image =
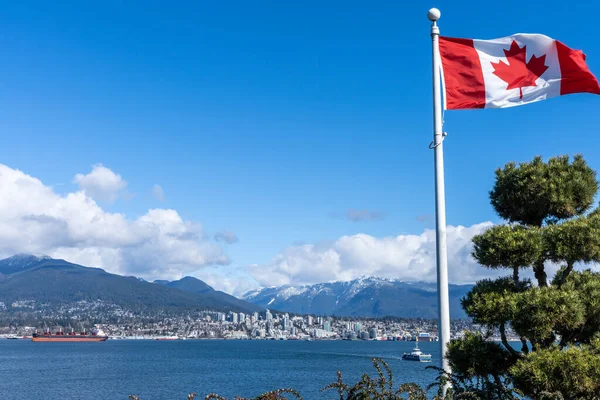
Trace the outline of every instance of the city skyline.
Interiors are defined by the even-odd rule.
[[[433,217],[433,154],[426,148],[431,136],[430,39],[425,4],[369,6],[349,3],[289,5],[273,4],[264,9],[238,2],[235,13],[225,5],[197,5],[177,10],[151,4],[142,6],[109,4],[93,13],[68,3],[50,5],[40,2],[33,7],[15,3],[3,11],[5,65],[0,66],[3,86],[0,102],[5,138],[0,155],[0,184],[6,192],[0,201],[0,257],[24,253],[42,254],[145,279],[176,279],[189,274],[234,295],[259,287],[286,284],[299,285],[350,279],[365,275],[412,280],[435,281]],[[589,145],[591,127],[597,124],[598,98],[582,94],[503,111],[446,112],[446,172],[450,282],[471,283],[488,273],[470,258],[470,237],[499,221],[488,201],[494,170],[510,161],[527,161],[539,154],[546,158],[557,155],[583,153],[592,168],[600,169],[600,149]],[[583,5],[540,7],[510,0],[494,11],[494,24],[481,17],[482,11],[465,2],[441,2],[440,32],[447,36],[493,38],[527,30],[551,35],[588,54],[589,68],[598,75],[600,60],[591,25],[573,23],[588,9]]]
[[[166,315],[142,313],[98,300],[99,301],[82,301],[52,310],[46,309],[40,315],[44,321],[43,332],[74,332],[80,327],[82,332],[92,325],[106,333],[112,339],[157,339],[166,337],[174,339],[230,339],[281,340],[399,340],[415,341],[417,336],[424,341],[438,341],[437,324],[435,319],[387,317],[383,318],[317,315],[313,314],[302,315],[267,309],[263,311],[248,313],[231,311],[227,312],[210,310],[198,311],[183,315]],[[39,322],[35,324],[17,323],[12,323],[0,328],[0,338],[17,338],[30,337],[33,333],[42,331]],[[486,328],[473,323],[468,319],[454,319],[451,324],[453,337],[462,337],[467,330],[487,332]],[[36,305],[29,301],[18,301],[8,305],[10,308],[27,309]],[[514,333],[509,328],[508,335],[514,340]],[[0,310],[7,306],[0,302]],[[497,335],[498,331],[489,333]],[[92,324],[91,321],[100,321]]]

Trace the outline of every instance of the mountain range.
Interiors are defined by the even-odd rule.
[[[279,287],[272,287],[248,292],[241,298],[265,308],[294,313],[305,314],[365,317],[378,317],[391,316],[407,318],[421,318],[432,319],[438,317],[437,288],[435,283],[417,282],[406,282],[398,280],[367,277],[345,282],[334,282],[300,286],[287,285]],[[451,318],[467,318],[460,304],[460,300],[474,285],[450,285],[449,289]]]
[[[174,312],[186,312],[196,310],[234,311],[247,313],[269,309],[284,312],[303,314],[367,317],[437,318],[437,289],[435,283],[413,282],[369,277],[361,278],[346,282],[331,282],[312,285],[271,287],[248,292],[239,299],[231,295],[214,289],[203,281],[189,276],[175,281],[159,280],[148,282],[143,279],[112,274],[98,268],[91,268],[45,256],[17,255],[0,261],[0,302],[7,304],[20,300],[35,300],[38,304],[65,305],[83,300],[90,301],[101,300],[127,309],[148,312],[162,310]],[[465,314],[460,305],[460,300],[471,289],[473,285],[449,285],[451,318],[466,318]]]
[[[133,277],[127,277],[110,273],[98,268],[91,268],[44,256],[24,255],[17,255],[0,261],[0,301],[9,304],[18,300],[34,300],[38,303],[47,303],[55,305],[72,303],[83,300],[91,301],[100,300],[129,309],[150,311],[155,310],[164,310],[176,312],[199,310],[206,310],[248,312],[261,311],[262,307],[239,299],[223,292],[217,291],[205,283],[193,277],[186,277],[177,281],[159,281],[152,283]]]

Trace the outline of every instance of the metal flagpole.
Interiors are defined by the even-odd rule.
[[[445,356],[450,337],[450,327],[447,262],[446,216],[445,205],[444,172],[443,155],[443,141],[445,134],[442,130],[442,111],[440,75],[441,65],[439,50],[439,29],[436,22],[441,16],[439,9],[433,8],[428,11],[428,19],[433,22],[431,26],[433,71],[433,104],[434,132],[433,141],[430,146],[434,151],[435,177],[436,219],[436,245],[437,279],[439,314],[438,327],[442,359],[442,367],[446,372],[451,373],[448,361]]]

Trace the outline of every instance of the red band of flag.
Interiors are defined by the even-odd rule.
[[[560,42],[540,34],[516,34],[509,37],[490,40],[481,40],[439,37],[439,48],[444,80],[446,109],[499,108],[521,105],[557,96],[575,93],[587,93],[600,94],[600,85],[585,63],[586,56],[580,51],[572,49]]]
[[[485,86],[482,70],[479,57],[474,47],[472,39],[439,37],[439,48],[442,64],[444,79],[446,109],[459,109],[484,108],[486,103]]]

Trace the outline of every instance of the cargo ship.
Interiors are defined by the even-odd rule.
[[[61,329],[58,330],[53,333],[48,329],[43,332],[37,332],[33,334],[32,339],[33,342],[102,342],[107,340],[108,336],[102,330],[94,328],[91,332],[83,331],[75,332],[72,328],[70,332],[66,333]]]

